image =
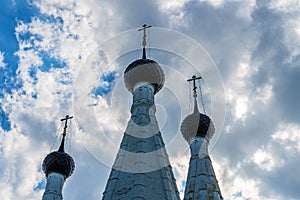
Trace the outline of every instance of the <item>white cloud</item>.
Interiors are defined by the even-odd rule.
[[[285,189],[278,191],[272,187],[275,187],[271,184],[281,180],[281,175],[277,175],[288,167],[288,166],[297,168],[297,160],[295,164],[295,158],[299,156],[300,151],[299,134],[300,129],[298,125],[281,123],[272,135],[272,139],[260,146],[248,157],[244,157],[244,160],[240,160],[234,166],[230,165],[231,161],[224,158],[217,160],[213,159],[213,162],[216,173],[220,178],[219,181],[223,192],[225,199],[281,199],[286,196]],[[290,181],[294,183],[291,176],[286,181]],[[236,198],[232,197],[237,194]],[[287,184],[284,180],[283,184]],[[267,189],[268,193],[264,193]]]
[[[165,13],[169,16],[169,23],[170,27],[175,28],[176,28],[179,26],[185,26],[186,24],[184,20],[184,16],[186,13],[185,9],[184,8],[185,4],[189,1],[187,0],[175,1],[177,0],[167,1],[160,0],[156,2],[158,5],[160,10]]]
[[[291,0],[287,1],[281,0],[273,0],[269,2],[269,8],[273,10],[277,13],[279,14],[280,12],[280,16],[282,20],[282,27],[284,31],[284,43],[290,52],[290,55],[285,60],[286,63],[290,64],[294,62],[300,54],[299,48],[298,48],[300,44],[300,24],[299,26],[300,14],[299,10],[300,8],[300,1],[298,0]],[[295,64],[297,65],[292,65],[292,67],[298,67],[299,64]]]
[[[243,1],[235,0],[232,2],[237,2],[239,5],[239,7],[236,13],[237,15],[238,16],[247,20],[250,21],[252,20],[252,12],[255,10],[256,6],[256,2],[255,0],[251,0]]]
[[[235,115],[236,119],[240,119],[245,117],[247,114],[250,101],[250,91],[247,90],[248,85],[248,81],[250,81],[252,76],[256,71],[255,67],[251,66],[250,61],[250,55],[248,54],[249,55],[244,55],[244,56],[243,60],[239,63],[237,63],[237,66],[235,70],[230,76],[231,76],[229,80],[233,80],[227,85],[228,90],[227,99],[230,104],[235,110]]]
[[[200,0],[200,2],[207,2],[212,5],[216,7],[220,7],[227,1],[225,0]]]
[[[254,163],[256,163],[260,167],[265,170],[268,170],[271,171],[275,164],[275,162],[272,155],[269,154],[271,153],[261,149],[258,149],[254,154],[252,159]]]
[[[165,1],[161,0],[162,1],[158,1],[158,3],[163,10],[171,10],[182,9],[182,8],[185,4],[186,2],[187,4],[188,0],[183,0],[179,1],[173,0],[169,1]]]
[[[251,178],[245,177],[241,174],[242,169],[243,165],[241,161],[237,166],[233,167],[234,166],[230,167],[230,161],[224,158],[218,160],[214,159],[214,156],[211,156],[212,161],[213,165],[220,187],[222,195],[224,199],[235,199],[233,200],[242,199],[244,200],[249,199],[266,199],[268,198],[263,198],[260,194],[259,186],[259,182],[256,180]],[[235,197],[237,193],[238,193],[242,194],[238,197],[239,198]]]
[[[41,149],[45,148],[45,144],[38,145],[27,136],[22,134],[23,130],[18,127],[5,134],[1,133],[0,136],[0,142],[3,149],[3,158],[0,160],[4,176],[1,176],[0,183],[1,189],[0,193],[3,200],[9,200],[13,198],[24,199],[36,199],[40,198],[41,192],[38,193],[33,191],[35,185],[43,175],[38,171],[39,164],[41,161],[41,156],[46,152]]]
[[[276,142],[277,142],[281,145],[287,153],[295,153],[295,151],[299,153],[298,154],[300,153],[300,129],[299,125],[293,124],[280,124],[279,127],[278,131],[272,135],[272,139]]]
[[[242,194],[241,200],[242,198],[243,200],[250,199],[257,199],[266,200],[269,198],[265,198],[260,195],[259,185],[256,180],[246,179],[238,175],[238,176],[235,177],[232,184],[232,188],[231,191],[237,191],[234,193],[231,194],[233,195],[226,198],[231,199],[233,196],[237,192],[241,192]]]
[[[236,9],[235,12],[236,16],[240,17],[247,20],[251,21],[252,18],[251,15],[256,6],[256,1],[254,0],[246,0],[242,1],[238,0],[199,0],[199,2],[206,2],[213,6],[217,9],[221,9],[227,4],[228,4],[232,3],[237,5],[238,7],[237,11]]]
[[[299,44],[300,46],[300,26],[298,22],[299,22],[300,18],[300,12],[295,18],[291,19],[285,19],[284,28],[285,35],[284,36],[284,41],[286,46],[290,52],[290,56],[285,60],[287,64],[288,63],[293,63],[296,58],[300,55]],[[296,65],[295,65],[291,67],[300,67]]]
[[[43,158],[49,150],[51,143],[49,141],[54,139],[56,132],[53,122],[58,121],[60,117],[67,113],[71,113],[71,102],[72,82],[82,64],[82,60],[86,58],[95,47],[93,38],[88,37],[93,33],[87,22],[83,19],[76,19],[76,13],[73,13],[69,10],[61,10],[57,7],[52,7],[51,9],[62,11],[56,16],[61,16],[64,23],[62,25],[60,21],[42,20],[37,17],[32,18],[30,23],[20,22],[15,29],[20,49],[15,55],[19,56],[18,71],[18,77],[23,83],[22,88],[10,95],[7,95],[1,100],[4,111],[8,113],[12,128],[9,132],[0,134],[0,141],[3,154],[0,161],[4,176],[2,176],[0,181],[1,189],[0,196],[6,200],[15,199],[41,199],[43,191],[34,191],[34,188],[37,184],[44,176],[40,169]],[[46,64],[43,60],[43,54],[40,52],[48,52],[50,57],[66,62],[67,66],[62,69],[51,69],[45,72],[43,72],[38,68]],[[23,39],[22,34],[31,34],[31,37]],[[32,69],[37,72],[33,75],[29,73]],[[75,37],[69,37],[79,33],[77,41]],[[37,97],[33,97],[34,93]]]
[[[4,62],[4,52],[0,52],[0,68],[4,68],[6,65]]]
[[[189,163],[190,158],[189,151],[186,151],[184,154],[179,157],[170,157],[172,167],[175,178],[176,176],[176,181],[178,189],[178,191],[180,192],[180,196],[182,200],[184,196],[184,194],[185,184],[187,179],[188,167],[187,163]],[[186,144],[187,146],[189,145],[187,144]]]
[[[259,167],[265,172],[263,173],[268,173],[265,163],[262,166],[261,163],[266,157],[261,155],[261,153],[256,153],[254,160],[246,158],[244,161],[240,161],[234,166],[230,165],[231,161],[225,158],[219,159],[214,159],[214,156],[211,156],[213,165],[220,187],[222,194],[224,199],[243,200],[252,199],[261,199],[266,200],[271,199],[278,200],[282,198],[271,191],[266,194],[263,193],[266,191],[262,191],[262,187],[263,181],[255,174],[251,174],[250,169],[249,172],[245,171],[249,164],[255,161],[259,161]],[[263,152],[264,155],[271,155],[266,152],[261,151],[263,150],[259,150],[256,152]],[[272,155],[271,157],[267,157],[272,160]],[[248,172],[250,174],[244,174]],[[272,164],[277,164],[276,162]],[[251,165],[252,169],[254,167]],[[257,170],[256,168],[252,170]]]
[[[72,112],[72,99],[73,85],[79,73],[84,67],[85,61],[98,45],[114,34],[131,26],[132,17],[161,24],[162,19],[151,21],[152,10],[145,9],[143,13],[130,3],[122,4],[114,2],[101,2],[92,0],[62,1],[43,0],[34,2],[35,6],[50,19],[42,19],[37,16],[32,18],[29,23],[19,22],[16,31],[20,49],[16,54],[19,58],[18,78],[22,80],[24,87],[1,100],[4,111],[8,113],[12,128],[8,133],[0,132],[1,151],[0,156],[1,174],[0,185],[1,189],[0,196],[8,199],[41,199],[42,191],[33,193],[33,188],[45,176],[38,170],[43,158],[49,149],[57,128],[56,121],[64,115]],[[239,1],[211,0],[205,1],[213,6],[206,18],[199,14],[200,7],[188,10],[185,6],[192,2],[185,1],[163,1],[151,2],[163,15],[169,27],[184,31],[204,43],[218,65],[226,84],[228,109],[228,134],[221,138],[232,150],[220,149],[217,145],[213,156],[213,163],[224,199],[233,199],[234,194],[242,192],[241,196],[234,199],[271,199],[267,195],[280,199],[280,195],[268,190],[261,191],[267,184],[268,177],[264,177],[258,172],[263,171],[264,175],[272,177],[274,172],[290,163],[300,151],[298,124],[280,124],[279,129],[275,131],[267,125],[273,120],[277,123],[276,116],[272,116],[275,108],[270,106],[274,98],[274,86],[277,80],[270,77],[261,85],[256,84],[256,79],[260,74],[262,60],[253,60],[253,55],[262,52],[256,52],[262,30],[256,30],[255,25],[260,21],[252,21],[252,15],[256,8],[255,1]],[[110,165],[108,161],[113,161],[129,117],[130,95],[122,84],[116,85],[115,94],[109,94],[105,97],[92,98],[89,94],[90,88],[98,83],[100,73],[122,68],[117,63],[102,71],[93,71],[77,82],[86,89],[81,103],[97,104],[97,107],[80,107],[84,124],[90,128],[86,133],[81,126],[74,128],[76,133],[74,151],[76,166],[75,174],[66,183],[65,198],[73,199],[80,198],[99,199],[106,183],[106,179],[99,180],[99,177],[108,177],[110,168],[99,164],[104,163]],[[284,42],[290,53],[286,61],[292,64],[299,53],[299,17],[289,17],[287,13],[296,13],[298,9],[297,1],[272,1],[271,7],[280,14],[284,12]],[[189,153],[180,154],[181,149],[188,150],[188,145],[166,143],[176,177],[179,190],[183,190],[182,182],[185,181],[188,165]],[[188,65],[175,59],[171,61],[179,72],[166,69],[169,76],[165,86],[166,90],[157,95],[161,106],[167,105],[169,99],[162,99],[158,96],[167,91],[186,91],[186,87],[178,81],[178,73],[183,72],[184,77],[194,72]],[[67,63],[63,69],[52,69],[45,73],[36,68],[45,64],[41,52],[48,52],[51,57]],[[178,92],[178,98],[188,107],[188,93]],[[172,119],[174,113],[163,107],[165,121]],[[0,52],[0,67],[5,67],[4,58],[5,54]],[[36,80],[29,74],[30,68],[37,69]],[[79,188],[83,178],[88,180],[89,186]],[[247,153],[236,151],[240,146],[244,147],[248,144]],[[254,134],[255,140],[244,141],[248,134]],[[21,37],[23,33],[29,33],[33,36],[25,40]],[[228,8],[227,13],[223,10],[230,2],[237,6]],[[118,104],[113,111],[109,110],[112,104]],[[89,86],[86,79],[91,79],[94,84]],[[229,141],[226,137],[233,138],[229,135],[234,135],[234,141]],[[223,157],[217,159],[223,152],[229,153]],[[239,159],[238,164],[228,158]],[[181,115],[185,115],[188,109],[184,108]],[[251,171],[250,167],[257,169],[256,173]],[[179,134],[163,132],[165,136],[169,134]],[[272,137],[266,139],[265,134]],[[36,99],[30,95],[36,94]],[[264,134],[258,136],[255,132]],[[62,81],[70,83],[64,85]],[[259,121],[263,125],[256,125]],[[190,20],[195,16],[195,21]],[[110,102],[111,95],[114,99]],[[229,155],[234,151],[234,155]]]
[[[262,87],[260,87],[256,89],[256,93],[258,94],[256,98],[259,103],[264,103],[262,104],[266,105],[272,100],[273,94],[273,87],[271,83],[269,83],[267,84]],[[253,112],[255,112],[254,110],[253,108]]]
[[[248,110],[248,105],[247,107],[248,101],[248,100],[249,99],[245,98],[240,97],[242,98],[237,98],[236,102],[235,113],[235,114],[238,119],[243,117],[247,112]]]
[[[270,3],[269,7],[278,11],[286,13],[291,12],[298,12],[300,7],[300,1],[298,0],[288,0],[290,1],[282,0],[271,0]]]

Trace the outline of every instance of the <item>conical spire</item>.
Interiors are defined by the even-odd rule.
[[[214,132],[214,126],[212,120],[205,114],[200,113],[198,108],[197,99],[196,84],[196,80],[202,78],[194,76],[187,81],[193,81],[194,86],[193,90],[194,104],[194,109],[193,113],[187,116],[183,121],[181,127],[181,131],[184,138],[186,139],[190,146],[191,155],[184,197],[184,200],[197,199],[204,199],[219,200],[223,199],[218,184],[208,152],[208,144]],[[203,108],[204,111],[204,105]]]
[[[193,113],[199,113],[198,104],[197,99],[198,98],[194,97],[194,109]]]
[[[66,152],[64,150],[65,136],[64,134],[60,145],[60,146],[58,150],[58,152]]]
[[[176,183],[163,140],[162,136],[160,132],[155,114],[156,110],[155,105],[155,95],[163,86],[165,79],[163,71],[157,62],[146,58],[145,48],[146,44],[146,34],[145,30],[151,26],[144,25],[142,29],[144,31],[143,52],[143,58],[133,61],[126,69],[124,75],[125,86],[133,95],[133,99],[131,109],[131,117],[129,121],[122,140],[119,151],[117,155],[103,195],[103,200],[128,199],[143,199],[147,200],[151,199],[162,200],[179,200],[179,194]]]

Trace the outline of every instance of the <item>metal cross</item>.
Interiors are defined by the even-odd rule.
[[[197,77],[194,75],[193,74],[192,78],[187,80],[188,82],[193,81],[193,84],[194,88],[193,89],[194,93],[194,97],[198,96],[197,95],[196,90],[197,89],[196,84],[196,80],[203,78],[201,77]]]
[[[66,115],[65,118],[61,119],[61,121],[65,121],[65,127],[64,125],[63,136],[67,135],[66,134],[66,130],[68,126],[67,125],[68,120],[73,118],[73,116]]]
[[[143,29],[143,42],[142,43],[144,49],[146,46],[146,29],[150,28],[151,27],[153,26],[144,24],[143,27],[143,28],[138,29],[138,31],[142,31]]]

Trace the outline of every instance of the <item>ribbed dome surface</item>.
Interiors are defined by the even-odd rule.
[[[214,125],[212,121],[207,115],[200,113],[194,113],[192,114],[187,116],[183,121],[181,125],[181,131],[183,136],[188,142],[193,138],[197,136],[200,137],[204,137],[210,140],[213,135],[215,131],[215,129]]]
[[[155,63],[155,61],[148,59],[140,59],[131,63],[126,69],[124,74],[124,78],[125,84],[128,90],[132,93],[133,93],[134,88],[137,83],[146,82],[153,84],[155,90],[154,93],[157,93],[163,86],[165,78],[164,75],[163,71],[156,61]]]
[[[72,174],[75,168],[75,164],[73,159],[71,156],[64,152],[54,151],[47,155],[43,162],[42,168],[47,177],[49,173],[54,172],[62,174],[67,178]]]

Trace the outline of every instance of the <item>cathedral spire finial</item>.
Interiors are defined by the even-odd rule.
[[[42,200],[54,200],[52,199],[59,200],[63,200],[62,191],[64,183],[67,178],[71,176],[74,171],[75,167],[75,163],[72,157],[64,151],[64,143],[66,134],[67,124],[67,120],[74,118],[67,115],[64,119],[61,119],[61,121],[66,121],[65,124],[63,134],[63,138],[60,145],[59,149],[48,154],[45,158],[42,165],[42,168],[47,178],[47,182],[45,190],[43,195]]]
[[[193,74],[192,78],[187,80],[188,82],[193,81],[193,89],[194,105],[194,113],[199,113],[198,105],[197,100],[197,93],[196,88],[197,90],[196,84],[196,80],[203,78],[201,77],[197,77],[194,75]]]
[[[62,119],[61,120],[61,121],[65,121],[65,125],[64,127],[63,134],[62,132],[63,138],[61,144],[58,151],[60,152],[64,152],[64,144],[65,140],[66,132],[68,126],[67,125],[68,120],[73,118],[73,116],[66,115],[66,117]]]
[[[145,59],[146,59],[146,48],[145,50],[146,46],[146,29],[150,28],[151,26],[152,25],[148,25],[144,24],[143,27],[143,28],[138,29],[138,31],[142,31],[143,29],[143,39],[142,43],[143,49],[143,54],[142,58]]]

